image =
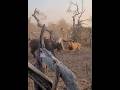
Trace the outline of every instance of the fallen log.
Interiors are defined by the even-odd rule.
[[[31,64],[28,62],[28,76],[36,82],[34,83],[37,83],[42,89],[43,90],[52,90],[52,85],[53,83],[51,79],[50,79],[44,74]]]
[[[55,82],[52,83],[54,83],[53,86],[53,87],[57,87],[56,84],[57,82],[58,84],[59,78],[57,77],[61,77],[64,82],[66,86],[67,90],[79,90],[79,89],[76,77],[74,73],[67,67],[55,57],[53,55],[51,52],[44,48],[40,48],[40,50],[37,50],[36,55],[36,60],[39,60],[37,61],[43,64],[46,64],[50,69],[56,73],[56,78]],[[54,88],[53,90],[55,90]]]

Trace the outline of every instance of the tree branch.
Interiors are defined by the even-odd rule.
[[[51,79],[50,79],[44,74],[36,68],[30,63],[28,61],[28,73],[29,77],[35,81],[40,87],[45,88],[48,90],[51,90],[52,89],[52,85],[53,83]]]
[[[57,75],[61,75],[60,76],[66,85],[67,89],[68,90],[79,90],[76,79],[76,77],[72,71],[68,68],[61,62],[55,57],[54,56],[51,52],[44,48],[41,48],[41,54],[39,58],[40,60],[41,58],[43,62],[42,63],[46,64],[51,70],[57,73],[60,73]],[[55,77],[57,77],[55,81],[56,84],[58,81],[58,76]],[[38,56],[37,53],[36,56]],[[55,83],[54,85],[56,85]]]
[[[85,9],[81,12],[80,11],[79,21],[85,11]]]
[[[81,20],[80,22],[86,21],[90,19],[84,19],[86,20]]]
[[[35,19],[37,22],[38,27],[42,27],[41,23],[40,25],[40,21],[37,17],[36,14],[40,14],[39,13],[37,10],[37,8],[35,8],[34,13],[32,15]]]

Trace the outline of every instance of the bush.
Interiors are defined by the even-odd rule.
[[[75,31],[72,32],[72,37],[71,38],[76,41],[81,43],[82,45],[82,46],[86,47],[90,47],[91,45],[91,38],[90,34],[92,30],[92,28],[88,27],[83,27],[81,30]]]

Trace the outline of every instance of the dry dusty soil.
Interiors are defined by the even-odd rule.
[[[68,50],[60,52],[59,54],[57,51],[56,56],[61,62],[62,62],[70,69],[73,71],[77,78],[79,86],[81,89],[82,90],[91,90],[92,88],[91,89],[92,79],[92,55],[91,51],[92,52],[90,48],[82,48],[78,51],[79,50],[75,51],[68,51]],[[34,85],[32,80],[28,78],[28,90],[34,90]],[[58,90],[64,90],[65,84],[64,86],[64,82],[60,79],[59,83],[58,84]],[[33,64],[35,62],[35,58],[34,60],[30,52],[28,50],[28,57],[29,61]],[[49,72],[45,74],[52,79],[53,79],[55,75],[54,74],[54,73],[49,70],[47,71]],[[85,81],[86,80],[88,81]]]

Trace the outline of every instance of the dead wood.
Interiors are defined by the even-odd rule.
[[[35,83],[36,83],[44,90],[51,90],[52,88],[52,83],[53,83],[51,79],[50,79],[40,71],[31,64],[28,62],[28,73],[29,77],[35,81]]]
[[[51,70],[57,73],[56,78],[57,76],[57,79],[54,81],[57,81],[56,83],[58,83],[58,78],[59,77],[61,77],[64,82],[66,86],[67,90],[79,90],[77,83],[76,77],[74,73],[61,62],[55,57],[54,58],[53,54],[46,49],[45,48],[41,48],[40,50],[40,54],[39,56],[39,51],[37,52],[36,53],[37,60],[41,60],[42,58],[42,63],[46,64]]]

